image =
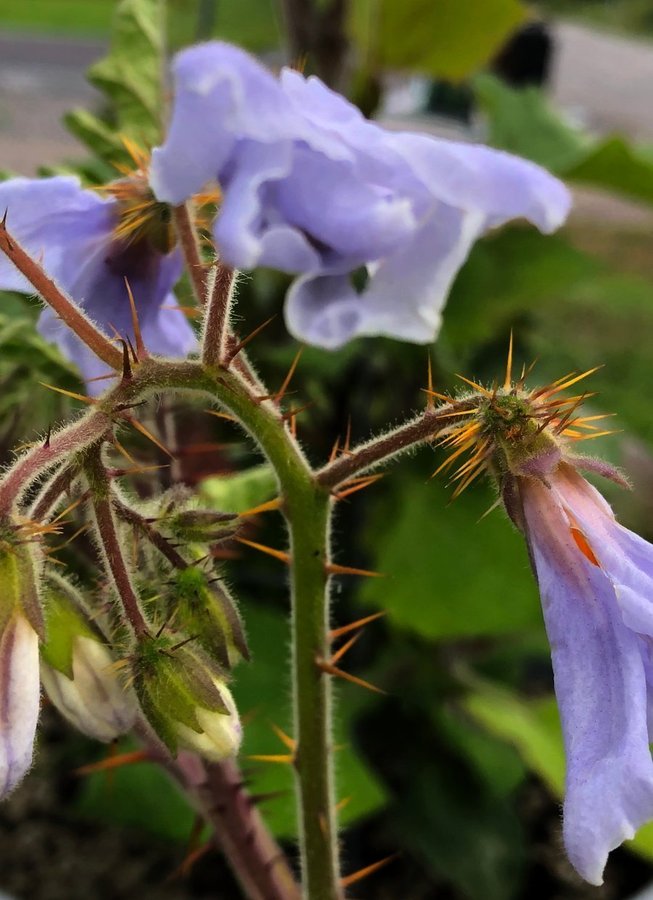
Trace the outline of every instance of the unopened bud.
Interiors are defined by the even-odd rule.
[[[231,537],[237,531],[238,516],[231,513],[222,513],[209,510],[195,509],[188,509],[173,514],[167,518],[165,522],[166,530],[174,537],[186,543],[211,544]]]
[[[225,668],[232,668],[241,658],[249,659],[249,652],[239,614],[234,601],[223,584],[217,581],[209,585],[205,573],[195,565],[175,572],[171,597],[171,610],[175,610],[175,621],[186,633],[194,635],[198,643]]]
[[[92,627],[84,613],[82,603],[75,590],[62,579],[58,578],[49,583],[46,593],[48,620],[48,634],[41,650],[41,680],[49,698],[62,715],[81,732],[99,741],[108,742],[130,730],[134,723],[138,709],[137,700],[132,688],[126,686],[121,679],[111,652],[100,634]]]
[[[34,551],[19,535],[18,529],[11,525],[0,536],[0,798],[6,796],[22,779],[31,765],[33,746],[39,711],[40,691],[38,672],[38,648],[39,636],[43,631],[43,622],[37,584]]]
[[[192,750],[213,762],[237,754],[242,736],[240,721],[232,696],[218,670],[203,658],[186,647],[171,646],[169,639],[148,637],[141,640],[134,663],[134,684],[144,713],[159,737],[175,755],[180,747]]]

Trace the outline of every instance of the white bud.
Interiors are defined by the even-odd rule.
[[[200,733],[179,722],[175,724],[180,745],[197,753],[209,761],[217,762],[237,754],[242,740],[242,727],[234,699],[230,691],[221,681],[213,680],[228,712],[219,712],[200,707],[195,710],[197,721],[202,729]]]
[[[31,766],[34,740],[38,718],[40,697],[38,636],[23,614],[16,610],[4,625],[0,639],[0,798],[5,798],[22,779]]]
[[[73,639],[72,662],[72,678],[41,660],[41,679],[49,698],[63,716],[79,730],[90,737],[103,742],[108,742],[129,731],[133,726],[137,712],[137,702],[133,690],[124,686],[119,677],[107,646],[95,638],[77,634]]]

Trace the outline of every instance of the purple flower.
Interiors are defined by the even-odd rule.
[[[556,693],[561,715],[567,762],[563,828],[565,845],[572,864],[589,883],[600,885],[608,853],[633,835],[642,824],[653,819],[653,765],[649,744],[653,739],[653,573],[653,546],[619,524],[605,500],[570,464],[561,461],[543,478],[517,477],[513,483],[512,513],[517,502],[539,586],[552,655]]]
[[[367,120],[352,105],[314,78],[305,79],[294,71],[284,70],[278,80],[240,49],[214,41],[179,53],[173,65],[176,94],[169,134],[164,145],[154,150],[149,180],[160,201],[180,203],[211,180],[219,181],[224,199],[213,232],[220,252],[231,265],[248,269],[260,264],[300,275],[287,295],[286,316],[289,331],[307,342],[334,349],[355,336],[380,334],[422,343],[432,341],[438,331],[446,293],[475,240],[486,231],[518,216],[527,218],[546,233],[558,228],[568,213],[571,198],[561,183],[536,165],[485,147],[444,141],[417,134],[390,132]],[[362,269],[368,281],[361,291],[354,286],[351,275]]]
[[[158,247],[161,227],[154,217],[138,222],[135,210],[147,187],[143,177],[116,182],[115,192],[106,198],[83,188],[75,177],[62,176],[45,179],[16,178],[0,184],[0,209],[8,211],[7,220],[10,231],[29,253],[40,259],[45,269],[111,339],[117,334],[133,339],[130,305],[125,282],[127,278],[135,299],[145,345],[152,353],[184,357],[195,344],[193,332],[181,311],[162,307],[177,305],[172,289],[181,275],[182,264],[179,252],[166,246]],[[100,393],[111,381],[90,381],[111,371],[62,324],[50,308],[45,308],[39,321],[39,330],[45,338],[57,344],[64,355],[78,365],[91,393]],[[31,287],[4,256],[0,261],[0,289],[32,292]],[[161,211],[152,199],[150,209],[155,214]]]

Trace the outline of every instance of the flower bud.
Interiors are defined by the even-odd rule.
[[[138,708],[136,697],[132,689],[123,685],[110,651],[100,635],[92,628],[85,615],[78,594],[62,579],[58,578],[50,582],[47,592],[48,636],[41,650],[41,680],[49,698],[62,715],[81,732],[99,741],[108,742],[130,730],[134,723]]]
[[[38,673],[38,636],[36,628],[43,627],[33,559],[25,544],[12,544],[3,540],[0,549],[0,798],[6,796],[22,779],[31,765],[34,740],[39,711],[40,693]]]
[[[185,646],[171,646],[169,638],[148,638],[141,639],[134,664],[134,683],[143,711],[153,728],[172,753],[176,755],[180,747],[193,751],[212,761],[219,761],[238,752],[242,736],[242,729],[233,698],[217,668]]]
[[[200,509],[186,509],[171,515],[166,521],[166,528],[172,536],[186,543],[197,543],[201,544],[214,543],[231,537],[237,529],[238,515],[231,513],[224,513]]]
[[[235,603],[222,583],[216,581],[209,585],[205,574],[195,565],[175,572],[170,600],[171,610],[175,610],[175,621],[183,631],[194,636],[198,642],[219,664],[228,669],[234,666],[241,658],[249,659],[249,652],[239,615]]]

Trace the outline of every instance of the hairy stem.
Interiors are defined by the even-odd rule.
[[[102,549],[108,572],[113,581],[127,619],[136,637],[148,634],[148,625],[141,611],[140,603],[125,561],[116,525],[112,505],[110,479],[105,469],[101,456],[101,444],[86,453],[84,469],[89,482],[91,500]]]
[[[196,230],[193,221],[189,201],[174,208],[174,218],[176,229],[197,303],[202,307],[206,302],[206,278],[207,268],[202,259]]]
[[[455,420],[454,416],[465,411],[469,405],[464,401],[436,408],[428,407],[421,415],[391,431],[358,446],[348,453],[335,459],[316,473],[319,484],[327,489],[332,490],[353,477],[367,471],[384,462],[425,442],[430,441]]]
[[[0,249],[16,267],[48,305],[54,309],[58,316],[80,339],[90,349],[102,360],[116,370],[122,369],[123,355],[96,326],[88,319],[71,298],[67,296],[47,274],[44,270],[20,245],[10,234],[3,219],[0,223]]]
[[[229,313],[232,300],[236,274],[232,268],[222,263],[218,263],[212,272],[210,283],[211,291],[205,318],[202,345],[202,358],[205,364],[210,365],[220,364],[224,358],[226,347],[226,340],[229,333]]]

